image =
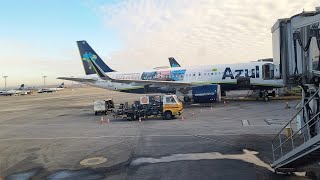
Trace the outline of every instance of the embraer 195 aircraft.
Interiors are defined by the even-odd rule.
[[[158,92],[163,93],[172,92],[184,97],[184,101],[190,101],[192,97],[192,87],[198,86],[196,87],[214,84],[220,84],[222,94],[230,90],[238,90],[243,89],[258,90],[261,96],[268,98],[268,90],[283,87],[283,82],[279,79],[274,79],[274,66],[272,62],[255,62],[231,64],[223,64],[187,67],[176,67],[138,72],[119,72],[115,71],[108,66],[103,61],[98,55],[90,46],[86,41],[77,41],[77,43],[86,75],[82,77],[58,77],[58,79],[70,80],[87,84],[93,86],[110,90],[131,93],[153,93]]]

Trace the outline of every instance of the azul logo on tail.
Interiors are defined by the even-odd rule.
[[[93,55],[90,51],[89,53],[85,52],[82,56],[83,57],[82,60],[87,62],[90,70],[91,68],[92,70],[92,66],[90,62],[90,59],[94,61],[96,61],[97,57],[94,53]]]
[[[77,43],[81,58],[84,68],[86,75],[95,74],[97,74],[96,73],[93,68],[91,62],[90,64],[90,59],[96,63],[104,72],[113,72],[113,70],[103,62],[103,61],[99,56],[90,46],[86,41],[77,41]]]
[[[227,67],[224,72],[222,79],[230,78],[233,79],[240,77],[258,78],[259,78],[259,66],[256,66],[255,69],[238,69],[234,70],[234,74],[232,71],[230,67]]]

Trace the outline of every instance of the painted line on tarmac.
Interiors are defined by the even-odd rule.
[[[6,141],[25,140],[51,140],[70,139],[94,139],[113,138],[134,138],[137,136],[135,135],[121,136],[121,135],[119,136],[87,136],[63,137],[44,137],[26,138],[6,138],[0,139],[0,141]],[[204,136],[230,136],[249,135],[253,135],[251,134],[258,135],[276,135],[276,133],[246,133],[248,134],[240,133],[236,134],[234,133],[230,133],[228,134],[203,134],[185,135],[145,135],[142,137],[185,137]]]
[[[133,160],[130,165],[135,166],[146,164],[167,163],[181,161],[189,161],[208,160],[218,160],[222,159],[222,160],[226,159],[233,160],[239,160],[259,166],[267,169],[271,171],[273,171],[273,170],[270,165],[263,161],[257,156],[258,152],[252,151],[246,150],[248,149],[243,149],[243,153],[239,154],[222,154],[219,152],[194,153],[184,154],[173,154],[168,156],[164,156],[159,158],[147,157],[141,157]]]
[[[65,124],[29,124],[23,125],[19,124],[13,125],[9,124],[5,125],[0,125],[0,127],[19,127],[19,126],[23,127],[36,126],[41,126],[39,127],[46,126],[58,126],[73,125],[84,125],[97,124],[93,122],[94,123],[81,123]]]
[[[249,121],[247,120],[241,120],[242,122],[242,126],[250,126]]]
[[[0,141],[6,141],[23,140],[51,140],[68,139],[94,139],[111,138],[134,138],[137,136],[135,135],[121,136],[121,135],[119,136],[84,136],[68,137],[47,137],[23,138],[10,138],[0,139]],[[143,137],[182,137],[187,136],[185,137],[190,137],[193,135],[148,135]]]
[[[37,138],[39,137],[33,138],[12,138],[0,139],[0,141],[5,141],[22,140],[51,140],[68,139],[94,139],[111,138],[133,138],[137,136],[77,136],[75,137],[51,137]]]

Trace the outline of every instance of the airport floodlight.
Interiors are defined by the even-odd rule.
[[[73,87],[73,82],[75,81],[72,81],[72,89]],[[70,76],[73,78],[75,76]]]
[[[5,92],[7,89],[7,82],[6,81],[8,76],[3,76],[3,77],[5,80]]]
[[[44,87],[46,86],[46,82],[45,79],[48,77],[44,75],[45,76],[42,76],[44,80]]]

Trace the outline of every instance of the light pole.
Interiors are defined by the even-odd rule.
[[[72,89],[73,87],[73,80],[72,82]],[[73,78],[75,76],[70,76]]]
[[[7,89],[7,84],[6,80],[8,76],[3,76],[3,77],[5,80],[5,91],[7,90],[6,87]]]
[[[45,78],[47,78],[47,76],[43,75],[45,76],[42,76],[44,80],[44,88],[46,85]]]

